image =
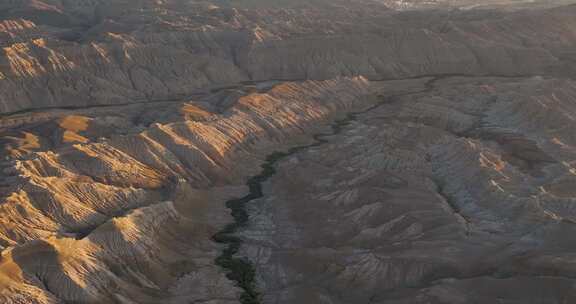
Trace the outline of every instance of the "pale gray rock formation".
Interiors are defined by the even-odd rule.
[[[13,112],[31,109],[156,101],[183,98],[201,89],[248,80],[291,79],[328,79],[340,76],[362,75],[371,79],[398,78],[428,74],[458,73],[479,75],[488,74],[512,75],[535,74],[554,69],[569,69],[566,63],[573,59],[575,6],[506,12],[493,10],[417,10],[402,12],[375,1],[313,1],[307,4],[283,2],[262,5],[261,1],[219,2],[175,1],[85,1],[22,1],[0,8],[0,16],[6,16],[1,28],[3,52],[0,56],[0,112]],[[68,20],[64,25],[52,20]]]
[[[388,96],[383,92],[384,104],[363,114],[325,144],[291,156],[280,164],[278,172],[265,187],[265,197],[250,206],[251,224],[241,235],[246,241],[242,254],[254,261],[264,303],[561,303],[575,301],[570,242],[573,228],[572,196],[568,193],[574,173],[569,160],[574,156],[572,128],[575,122],[572,116],[576,85],[573,81],[542,78],[455,78],[433,80],[415,93]]]
[[[482,1],[470,0],[377,0],[378,2],[383,3],[389,7],[399,10],[433,9],[455,9],[453,8],[466,10],[471,9],[489,9],[512,10],[554,7],[563,5],[574,4],[574,0],[554,0],[544,1],[522,0],[486,0]]]
[[[230,1],[138,0],[9,0],[0,2],[0,286],[0,302],[9,304],[96,303],[290,303],[574,303],[573,228],[576,218],[574,210],[575,84],[576,8],[571,1],[499,1],[253,0]],[[239,209],[233,203],[240,197],[247,202]]]

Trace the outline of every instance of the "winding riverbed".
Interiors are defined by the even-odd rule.
[[[276,174],[275,165],[286,158],[303,150],[321,145],[328,142],[327,137],[336,135],[342,132],[349,123],[356,120],[359,115],[372,111],[385,104],[393,102],[398,98],[413,95],[427,93],[435,89],[437,82],[447,78],[460,77],[482,77],[469,75],[453,74],[444,75],[426,75],[398,80],[406,80],[427,79],[420,90],[397,93],[381,97],[380,101],[362,110],[349,112],[345,114],[343,118],[335,120],[331,125],[331,132],[314,134],[314,140],[312,144],[297,146],[283,152],[275,152],[267,156],[261,167],[260,173],[249,178],[246,184],[249,188],[249,193],[243,197],[227,201],[226,205],[231,211],[234,221],[212,237],[215,242],[227,245],[214,262],[225,270],[229,279],[234,281],[243,291],[239,301],[244,304],[261,304],[260,295],[257,289],[255,269],[250,261],[244,258],[236,256],[242,244],[242,239],[235,234],[248,225],[249,216],[245,205],[251,201],[263,197],[263,183]],[[523,76],[517,75],[486,75],[485,77],[517,78]],[[455,207],[451,205],[454,212],[459,214]]]

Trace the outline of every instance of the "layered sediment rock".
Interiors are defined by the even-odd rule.
[[[41,145],[18,150],[19,160],[4,163],[6,185],[1,212],[2,264],[2,301],[6,303],[56,303],[60,301],[98,303],[120,302],[155,303],[161,300],[187,303],[191,300],[221,299],[225,302],[234,302],[237,293],[213,261],[218,254],[218,247],[210,241],[211,236],[230,220],[223,205],[224,200],[234,194],[239,195],[244,188],[226,186],[240,184],[245,174],[252,172],[266,153],[313,131],[318,123],[346,109],[369,104],[367,80],[361,78],[328,81],[278,84],[266,93],[252,93],[238,99],[235,104],[221,114],[215,113],[201,121],[187,120],[185,115],[178,121],[166,124],[154,124],[140,132],[91,141],[88,136],[76,143],[66,132],[78,132],[80,137],[92,121],[64,114],[56,122],[66,131],[38,134],[43,127],[32,128],[28,133],[36,132],[39,143],[61,134],[66,140],[53,142],[48,151]],[[189,111],[193,103],[180,105]]]
[[[262,303],[562,303],[574,300],[571,235],[574,221],[574,127],[576,87],[573,78],[576,8],[567,1],[485,1],[480,9],[471,9],[478,1],[375,1],[364,0],[314,1],[44,0],[9,0],[0,3],[0,194],[0,303],[239,303],[243,291],[216,262],[227,249],[212,239],[239,217],[237,210],[227,210],[225,202],[248,194],[244,181],[260,173],[260,164],[274,151],[285,150],[291,153],[263,168],[271,179],[262,184],[264,196],[247,204],[248,225],[225,236],[241,243],[239,258],[247,258],[245,271],[256,278],[253,291]],[[326,123],[343,116],[330,128]]]
[[[246,3],[215,5],[177,1],[141,1],[128,7],[121,1],[104,2],[92,1],[81,9],[66,1],[45,2],[45,6],[25,6],[30,12],[16,19],[14,11],[24,9],[18,6],[4,9],[5,14],[14,18],[3,21],[2,54],[0,58],[0,112],[15,112],[21,110],[152,101],[181,98],[204,88],[250,80],[289,79],[328,79],[344,75],[363,75],[372,79],[397,78],[427,74],[445,74],[452,73],[513,75],[538,74],[551,69],[568,69],[564,63],[573,58],[574,34],[574,6],[532,11],[506,12],[475,10],[454,14],[442,10],[398,12],[371,1],[348,2],[329,4],[320,1],[301,6],[284,4],[274,6],[250,5]],[[67,24],[54,24],[45,15],[50,12],[70,19]],[[99,16],[86,17],[87,11]]]
[[[558,303],[574,300],[570,237],[573,226],[572,197],[559,189],[567,189],[574,174],[569,161],[575,151],[571,148],[575,89],[574,81],[533,78],[524,79],[472,78],[438,78],[416,92],[389,96],[380,107],[361,115],[328,143],[294,155],[280,165],[277,173],[266,187],[264,198],[250,206],[251,227],[242,233],[246,243],[243,254],[255,263],[264,303],[495,303]]]

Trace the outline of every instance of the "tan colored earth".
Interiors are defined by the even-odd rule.
[[[58,303],[355,304],[576,303],[576,34],[576,0],[333,0],[3,0],[0,9],[0,304],[54,304]]]

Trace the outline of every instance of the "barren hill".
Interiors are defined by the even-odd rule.
[[[424,1],[340,0],[336,1],[184,0],[8,0],[0,2],[0,250],[0,303],[380,303],[572,303],[576,300],[572,236],[574,227],[576,128],[576,1]]]

